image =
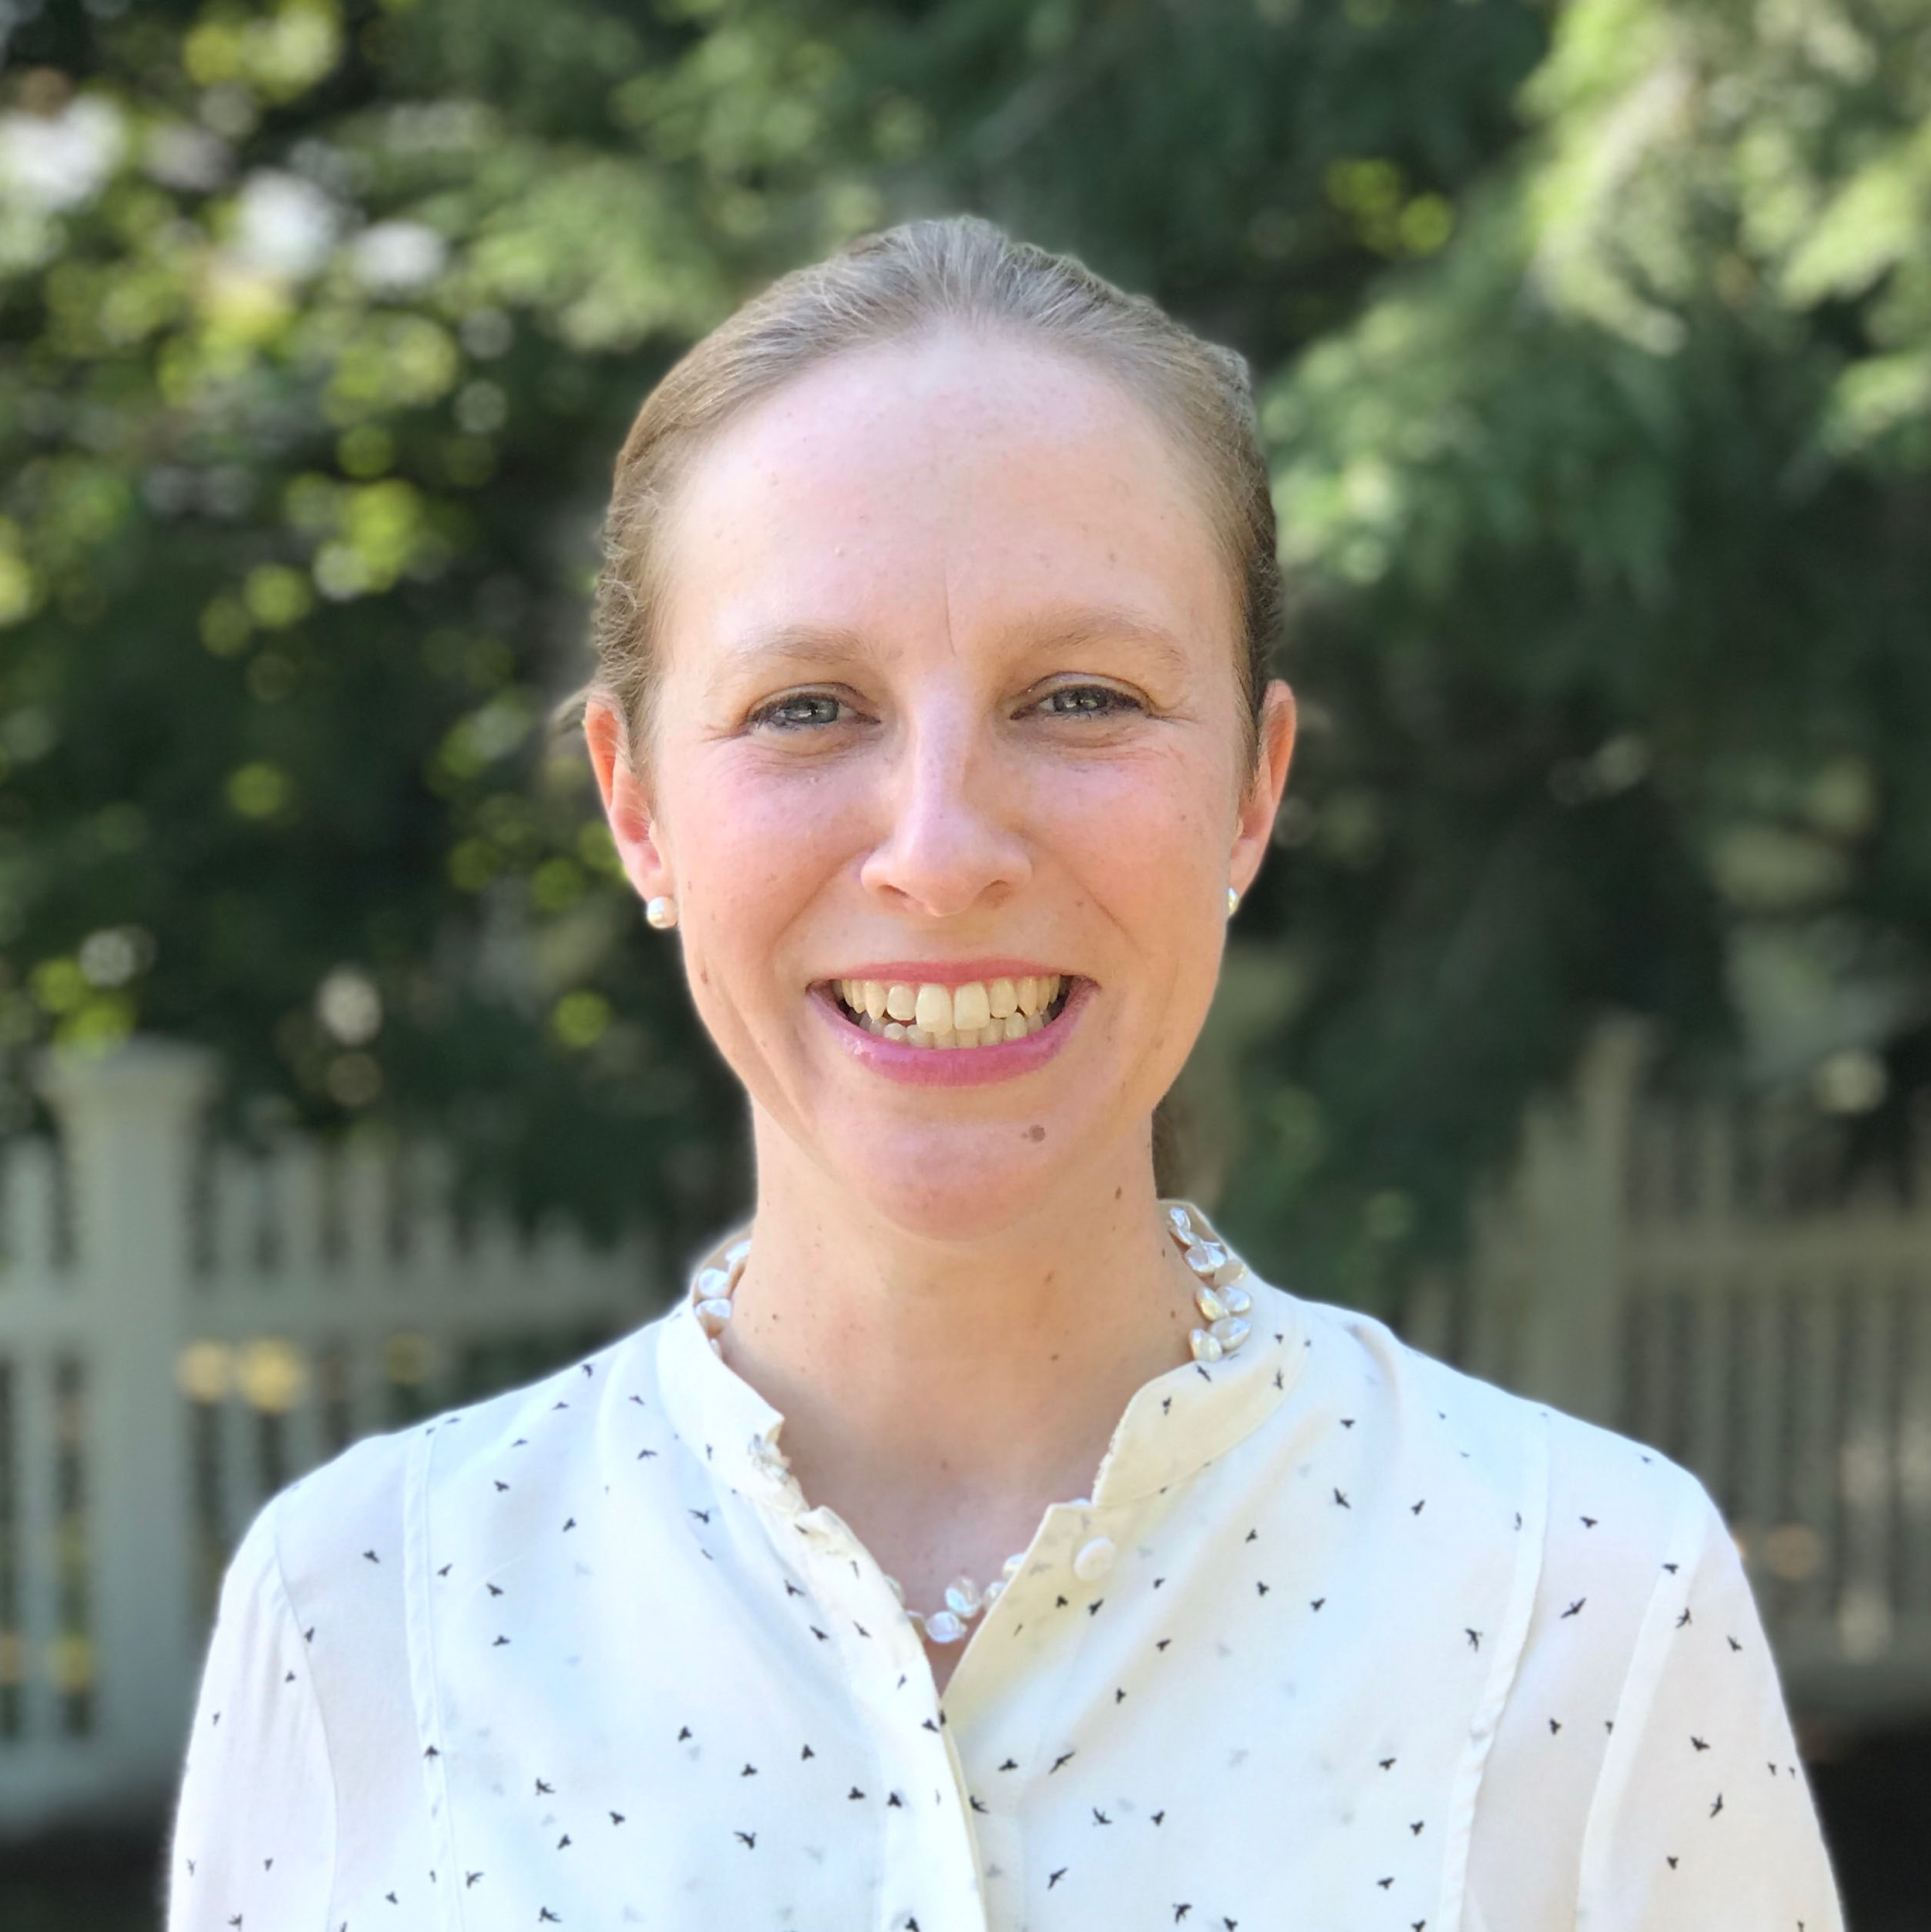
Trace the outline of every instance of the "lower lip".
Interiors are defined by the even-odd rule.
[[[908,1084],[950,1087],[983,1084],[1018,1077],[1042,1067],[1057,1053],[1070,1036],[1075,1022],[1095,990],[1093,981],[1080,978],[1070,990],[1059,1016],[1038,1033],[993,1046],[949,1049],[911,1046],[869,1033],[849,1021],[829,991],[813,989],[811,1002],[824,1014],[841,1044],[855,1059],[886,1077]]]

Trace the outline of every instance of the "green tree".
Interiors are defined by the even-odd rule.
[[[710,1215],[732,1189],[730,1099],[686,1012],[673,954],[640,935],[578,751],[546,736],[548,706],[577,675],[600,490],[627,413],[663,361],[768,268],[754,178],[773,160],[763,104],[812,78],[797,37],[775,29],[747,43],[765,72],[733,64],[728,32],[595,9],[340,10],[325,0],[49,19],[17,34],[0,237],[0,928],[9,963],[0,1031],[16,1050],[46,1038],[107,1043],[137,1025],[210,1039],[224,1050],[238,1116],[432,1121],[462,1139],[473,1179],[609,1230],[625,1216]],[[822,247],[858,220],[824,169],[793,197],[792,247]],[[735,139],[710,139],[733,104],[749,118]]]
[[[1275,1015],[1253,1071],[1254,1132],[1234,1189],[1240,1214],[1276,1252],[1319,1253],[1329,1279],[1369,1294],[1404,1250],[1454,1237],[1473,1173],[1507,1157],[1527,1092],[1561,1077],[1592,1015],[1611,1004],[1651,1014],[1699,1077],[1786,1085],[1808,1074],[1824,1105],[1858,1115],[1866,1149],[1899,1145],[1912,1094],[1931,1077],[1931,763],[1921,741],[1931,710],[1931,12],[1916,0],[1825,0],[1750,8],[1720,0],[1573,0],[1523,97],[1531,134],[1467,205],[1455,241],[1281,372],[1264,398],[1287,553],[1302,592],[1295,657],[1318,705],[1300,800],[1282,819],[1289,861],[1265,882],[1254,922],[1278,935],[1295,1006]]]

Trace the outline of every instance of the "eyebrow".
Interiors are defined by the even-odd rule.
[[[1027,642],[1032,649],[1076,649],[1090,642],[1121,638],[1145,648],[1160,660],[1165,668],[1176,675],[1183,675],[1189,667],[1189,654],[1175,634],[1165,626],[1123,608],[1105,606],[1080,606],[1048,613],[1028,630]]]
[[[1106,639],[1124,639],[1148,650],[1172,674],[1182,676],[1189,667],[1189,654],[1168,628],[1123,608],[1083,606],[1046,612],[1016,628],[1015,634],[1025,649],[1035,652],[1076,648]],[[838,663],[872,655],[865,635],[847,626],[788,623],[753,630],[728,648],[722,667],[726,675],[786,662]]]
[[[772,662],[847,659],[866,654],[863,635],[847,627],[792,623],[755,630],[728,647],[724,654],[724,668],[728,673],[750,669]]]

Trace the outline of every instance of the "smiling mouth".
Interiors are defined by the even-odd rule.
[[[957,1050],[1001,1045],[1040,1032],[1058,1019],[1076,981],[1073,976],[1055,974],[958,985],[846,980],[826,981],[824,988],[847,1020],[877,1037],[915,1047]]]

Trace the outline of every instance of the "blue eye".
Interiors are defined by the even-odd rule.
[[[840,699],[825,694],[801,693],[780,698],[752,713],[751,722],[770,725],[780,729],[792,729],[836,723],[843,707]]]
[[[1047,694],[1040,701],[1040,708],[1049,715],[1061,717],[1089,716],[1104,717],[1114,715],[1121,708],[1136,711],[1142,708],[1135,699],[1109,687],[1091,685],[1063,687]]]

